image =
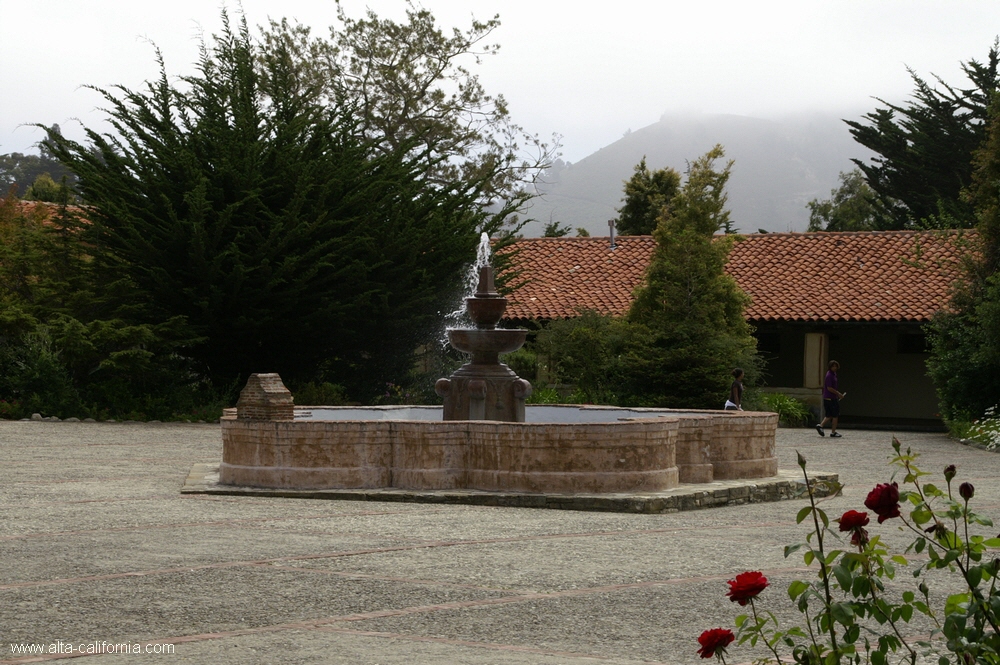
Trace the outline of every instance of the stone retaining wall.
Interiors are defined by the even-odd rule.
[[[224,449],[219,482],[231,485],[280,488],[373,488],[506,490],[532,492],[590,492],[657,491],[678,485],[675,449],[679,419],[671,418],[606,423],[568,424],[507,423],[488,421],[342,421],[272,422],[239,419],[227,414],[222,421]]]
[[[647,409],[620,410],[609,407],[580,407],[581,422],[535,422],[390,420],[335,420],[293,419],[291,397],[277,375],[253,375],[236,409],[227,409],[222,419],[223,454],[219,482],[228,485],[285,489],[358,489],[467,490],[564,493],[657,492],[684,484],[743,479],[769,478],[778,474],[775,450],[776,413]],[[608,411],[607,421],[594,422],[594,412]],[[358,409],[350,409],[351,417],[358,418]],[[630,416],[615,419],[620,412]]]

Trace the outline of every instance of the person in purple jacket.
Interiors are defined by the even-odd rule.
[[[842,435],[837,431],[838,421],[840,413],[839,401],[846,395],[838,390],[838,380],[839,362],[832,360],[828,364],[829,369],[825,377],[822,396],[825,416],[822,422],[815,426],[820,436],[825,436],[824,427],[827,421],[832,421],[831,437],[841,437]]]

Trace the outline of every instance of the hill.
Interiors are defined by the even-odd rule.
[[[535,219],[524,228],[525,237],[541,236],[544,225],[553,220],[573,228],[584,227],[593,235],[607,235],[607,220],[617,217],[616,209],[621,205],[623,182],[630,177],[635,166],[645,154],[650,169],[670,166],[684,174],[687,161],[699,157],[719,142],[726,148],[727,157],[735,161],[728,189],[730,211],[737,227],[742,231],[804,231],[808,223],[807,202],[815,198],[827,198],[838,184],[837,173],[852,169],[851,157],[868,158],[871,154],[852,139],[840,117],[831,114],[790,116],[779,121],[731,115],[664,115],[659,122],[626,134],[623,138],[573,164],[557,163],[538,187],[541,196],[533,201],[527,215]]]

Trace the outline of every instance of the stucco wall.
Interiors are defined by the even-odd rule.
[[[914,324],[759,324],[757,333],[778,335],[781,351],[768,357],[766,380],[768,389],[779,391],[783,388],[798,389],[803,387],[804,341],[805,333],[825,333],[828,337],[827,360],[834,359],[840,363],[840,388],[849,395],[841,404],[843,418],[875,421],[935,421],[939,419],[937,396],[926,369],[927,353],[900,353],[898,346],[899,334],[921,334],[921,326]]]

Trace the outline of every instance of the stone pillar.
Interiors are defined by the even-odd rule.
[[[293,398],[290,392],[284,385],[279,375],[274,372],[264,374],[252,374],[241,392],[237,405],[237,420],[294,421],[294,409]]]

